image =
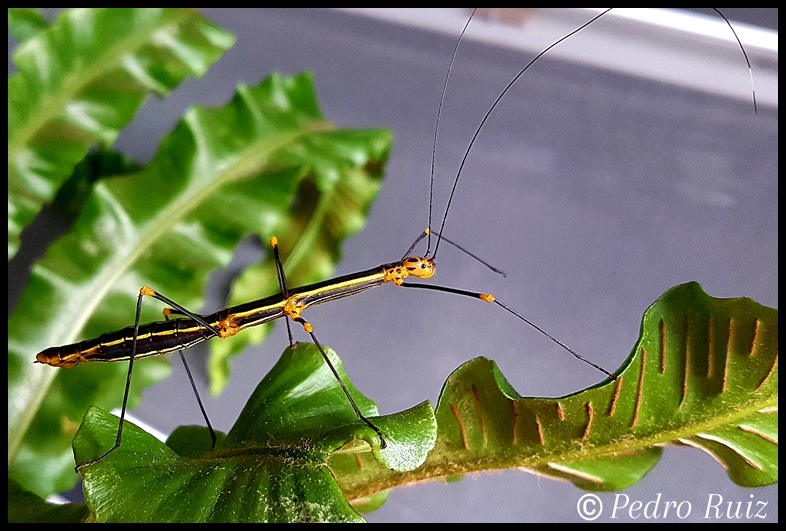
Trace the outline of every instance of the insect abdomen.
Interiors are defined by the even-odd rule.
[[[37,354],[35,362],[63,368],[71,368],[82,362],[109,362],[129,359],[133,343],[134,327],[127,327],[119,331],[103,334],[97,338],[67,345],[49,348]],[[139,327],[135,359],[162,354],[191,347],[212,337],[211,333],[191,319],[178,319],[173,321],[154,322]]]

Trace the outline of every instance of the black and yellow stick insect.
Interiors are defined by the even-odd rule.
[[[408,284],[403,281],[408,275],[428,279],[434,274],[435,257],[441,240],[438,236],[432,255],[429,249],[424,256],[406,256],[403,260],[359,273],[304,287],[290,288],[285,284],[282,267],[277,259],[281,292],[270,297],[203,316],[192,313],[149,288],[142,288],[138,301],[135,326],[78,344],[48,349],[37,356],[38,362],[56,366],[69,367],[81,362],[129,360],[129,383],[133,359],[183,349],[213,337],[228,337],[247,327],[283,317],[299,322],[319,346],[311,326],[300,314],[308,306],[349,296],[385,283],[443,291],[465,295],[496,303],[521,319],[525,319],[488,295],[426,284]],[[187,318],[139,326],[141,303],[144,296],[152,296],[175,308],[175,313],[184,314]],[[376,430],[384,447],[384,435],[359,413],[347,391],[347,396],[359,417]],[[117,445],[120,444],[122,431],[118,431]],[[576,357],[580,356],[561,344]],[[93,462],[100,461],[111,451]],[[433,231],[426,231],[430,238]],[[446,212],[442,225],[448,217]]]
[[[280,292],[265,298],[205,315],[196,314],[147,286],[142,287],[138,297],[134,325],[119,331],[106,333],[97,338],[68,345],[49,348],[37,354],[35,362],[61,368],[71,368],[80,363],[128,361],[129,366],[119,426],[115,445],[97,459],[81,464],[79,468],[100,462],[121,446],[123,426],[135,359],[179,351],[183,362],[188,367],[181,351],[210,339],[231,337],[247,328],[283,318],[299,323],[310,336],[341,386],[356,416],[376,432],[382,448],[386,447],[385,434],[363,415],[333,366],[314,332],[314,327],[301,315],[308,307],[347,297],[387,283],[407,287],[428,289],[466,296],[496,304],[552,340],[575,357],[611,377],[611,373],[586,359],[518,313],[497,300],[492,295],[442,286],[404,283],[408,277],[428,279],[435,275],[437,251],[442,241],[451,242],[438,233],[432,254],[431,248],[432,230],[429,226],[415,241],[400,261],[384,264],[368,270],[301,287],[292,288],[287,285],[276,239],[270,240],[274,252]],[[155,298],[172,307],[165,310],[166,321],[140,325],[143,297]],[[425,256],[411,255],[413,250],[423,237],[427,238],[428,246]],[[461,173],[459,168],[440,228],[445,226],[452,199]],[[216,438],[197,392],[199,403],[215,444]],[[552,47],[597,19],[601,14],[553,44]],[[170,320],[172,312],[185,317],[180,319]],[[534,58],[521,72],[526,71],[541,55]],[[487,118],[497,103],[488,110]],[[196,386],[191,378],[192,387],[196,393]],[[445,83],[446,89],[450,72],[450,68]],[[429,225],[431,221],[431,206],[429,212]],[[485,118],[476,133],[482,128]],[[457,43],[453,59],[458,49]]]

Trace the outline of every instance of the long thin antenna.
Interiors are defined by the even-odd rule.
[[[733,26],[724,14],[717,8],[712,8],[726,23],[731,30],[744,56],[748,68],[750,79],[754,111],[757,115],[757,104],[754,83],[754,78],[750,61],[744,48]]]
[[[487,120],[497,105],[522,74],[547,52],[554,47],[591,24],[610,11],[613,8],[609,8],[574,30],[551,44],[537,55],[514,77],[493,103],[477,128],[462,159],[457,175],[452,188],[440,228],[439,233],[444,232],[444,228],[448,214],[457,186],[462,171],[468,156],[475,141]],[[440,242],[438,237],[433,256],[436,257]]]
[[[465,32],[477,9],[478,8],[474,8],[461,33],[454,49],[444,83],[438,108],[432,152],[430,184],[428,215],[428,223],[427,227],[431,229],[432,225],[433,195],[434,188],[435,160],[439,127],[442,108],[450,76],[457,52]],[[425,256],[429,256],[431,245],[431,231],[427,232],[427,248]]]
[[[557,45],[590,25],[613,9],[609,8],[553,43],[538,54],[514,77],[493,103],[479,125],[474,134],[463,157],[450,194],[440,228],[439,235],[443,232],[449,211],[461,173],[473,145],[486,121],[497,105],[522,74],[547,52]],[[727,17],[717,8],[712,8],[726,23],[732,31],[743,54],[748,68],[751,81],[751,87],[754,109],[757,114],[757,105],[752,68],[746,52],[736,32]],[[435,259],[442,238],[438,237],[433,256]],[[431,221],[431,204],[429,210],[429,228]],[[432,166],[432,177],[433,175],[433,164]]]

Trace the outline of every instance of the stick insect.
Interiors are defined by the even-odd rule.
[[[171,306],[175,306],[176,307],[172,302],[173,301],[166,301],[165,299],[165,302]],[[203,327],[207,324],[203,322],[201,326]],[[291,290],[291,293],[295,293],[295,290]],[[146,294],[150,295],[151,294],[150,292],[146,292]],[[180,312],[184,311],[183,309],[179,309]],[[436,254],[436,250],[435,249],[434,254]],[[378,434],[380,435],[381,438],[382,436],[382,434]],[[428,256],[428,253],[426,253],[426,256]],[[303,324],[302,322],[299,324]]]

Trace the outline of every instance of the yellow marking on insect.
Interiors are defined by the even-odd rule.
[[[147,286],[143,286],[140,290],[140,294],[144,296],[148,296],[152,297],[156,295],[156,291],[151,288]]]
[[[282,301],[268,306],[253,308],[243,312],[237,312],[232,314],[235,319],[241,320],[259,313],[261,309],[272,309],[278,307],[284,307],[287,301]],[[250,326],[254,326],[253,325],[245,325],[244,328],[248,328]]]
[[[406,270],[407,274],[420,278],[427,279],[433,277],[436,271],[436,267],[434,261],[430,259],[422,257],[408,257],[403,260],[402,264]]]
[[[46,364],[55,367],[68,368],[72,368],[82,361],[84,361],[82,354],[80,352],[70,353],[66,355],[62,355],[58,353],[48,354],[46,350],[36,355],[36,363]]]
[[[493,295],[489,294],[480,294],[479,298],[489,303],[494,302],[495,298]]]
[[[278,246],[278,241],[276,237],[274,236],[273,235],[270,239],[270,242],[271,246],[276,247]]]
[[[409,276],[408,271],[402,267],[398,266],[390,268],[384,270],[384,282],[392,282],[400,287],[402,285],[405,278]]]
[[[305,304],[302,303],[297,296],[292,296],[287,299],[284,305],[284,312],[294,320],[299,317],[302,312],[305,308]]]
[[[227,318],[220,321],[218,327],[218,331],[220,338],[224,338],[233,336],[237,334],[241,329],[237,323],[233,316]]]

